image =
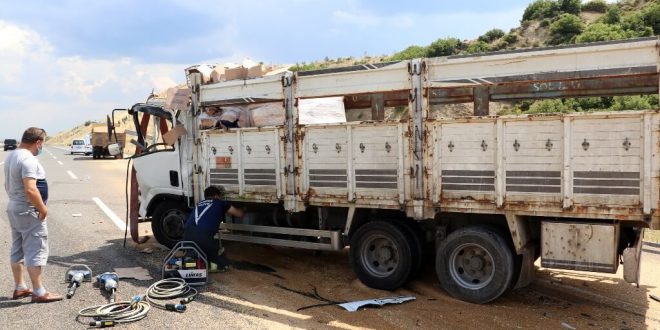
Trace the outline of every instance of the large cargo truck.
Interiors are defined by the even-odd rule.
[[[140,145],[133,159],[131,206],[131,234],[137,242],[137,222],[151,220],[155,239],[169,247],[182,238],[183,223],[191,207],[202,198],[202,190],[210,185],[223,185],[229,200],[247,209],[247,216],[222,223],[221,239],[336,252],[350,246],[350,264],[360,280],[371,287],[393,291],[417,275],[423,258],[433,258],[441,286],[454,297],[476,303],[490,302],[509,290],[527,285],[534,275],[534,261],[540,257],[542,267],[615,273],[622,257],[626,281],[639,282],[639,262],[644,228],[660,229],[660,113],[656,110],[591,113],[488,116],[490,102],[533,99],[658,93],[659,72],[658,39],[652,38],[564,47],[401,61],[308,72],[287,73],[247,80],[207,83],[197,66],[185,69],[191,94],[190,106],[172,110],[140,103],[131,108]],[[278,126],[202,130],[200,116],[207,108],[279,102],[286,121]],[[301,100],[341,96],[347,112],[366,108],[367,118],[353,122],[305,125],[300,123],[298,108]],[[438,105],[472,102],[475,116],[460,118],[435,118]],[[150,142],[143,136],[152,118],[159,131]],[[394,120],[386,120],[386,108],[404,115]]]
[[[114,146],[118,146],[120,151],[124,149],[126,138],[126,133],[120,129],[119,130],[113,127],[109,131],[108,125],[102,124],[94,124],[91,129],[90,138],[91,136],[92,152],[93,159],[101,159],[109,156],[118,159],[124,158],[121,152],[115,155],[108,147]]]

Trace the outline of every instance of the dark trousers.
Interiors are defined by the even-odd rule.
[[[219,267],[223,267],[229,265],[229,261],[226,257],[224,253],[222,255],[218,255],[218,251],[220,247],[220,244],[219,240],[213,238],[213,233],[205,232],[194,230],[186,230],[184,233],[184,241],[192,241],[196,243],[202,250],[206,255],[208,261],[216,263]]]

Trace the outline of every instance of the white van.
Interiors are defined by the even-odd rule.
[[[83,139],[73,139],[70,145],[70,154],[72,155],[78,153],[78,154],[89,155],[92,153],[92,148],[91,144]]]

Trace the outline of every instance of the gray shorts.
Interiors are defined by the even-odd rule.
[[[12,242],[10,260],[13,264],[23,261],[26,266],[45,266],[47,262],[49,251],[47,237],[48,239],[48,231],[46,221],[39,220],[36,212],[32,211],[26,212],[26,210],[20,211],[8,210],[7,213],[10,224],[12,236]]]

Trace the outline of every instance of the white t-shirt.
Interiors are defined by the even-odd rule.
[[[26,197],[25,190],[23,183],[23,178],[45,179],[46,175],[45,171],[35,156],[27,149],[18,148],[12,151],[6,159],[4,164],[5,184],[5,190],[9,198],[9,209],[22,208],[26,208],[31,205]]]

